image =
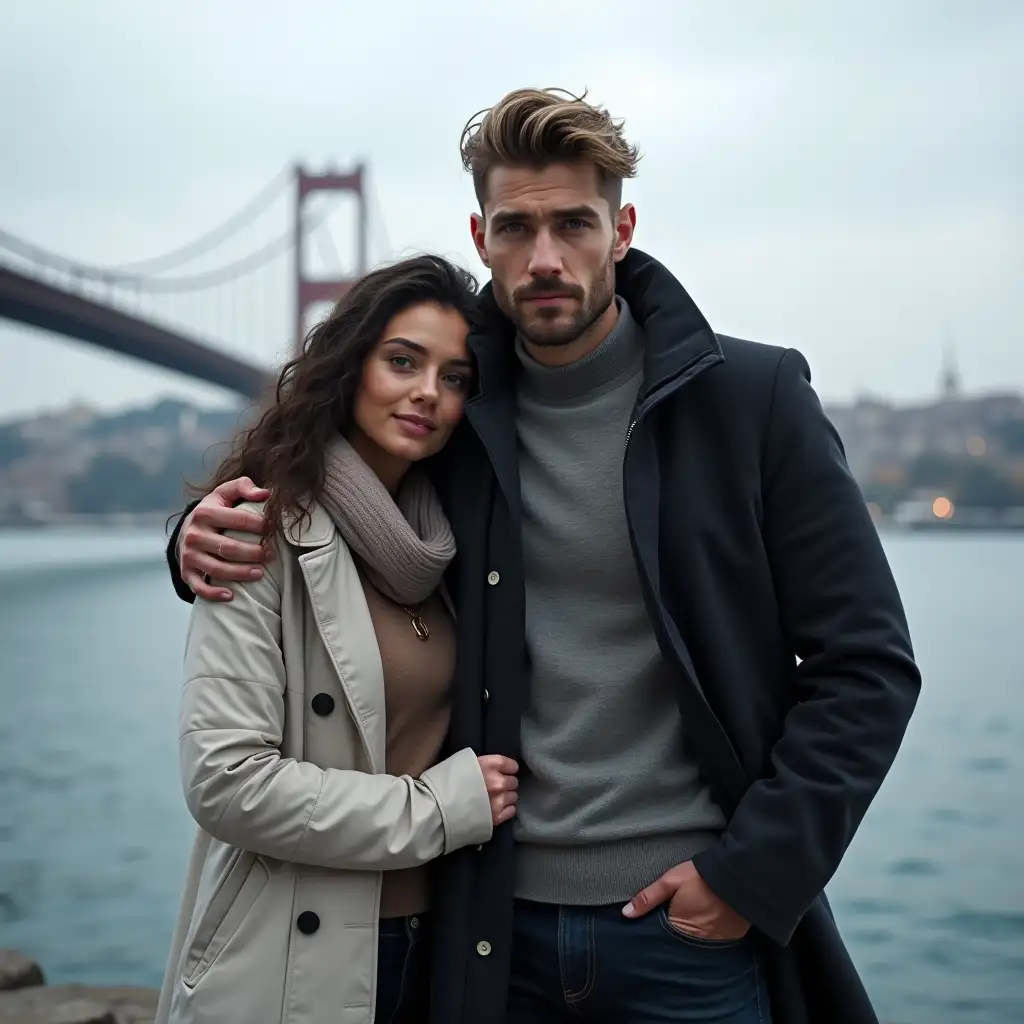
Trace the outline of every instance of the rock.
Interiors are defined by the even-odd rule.
[[[0,992],[45,985],[45,978],[42,969],[38,963],[13,950],[0,949]]]
[[[151,1024],[154,1018],[159,994],[156,990],[138,987],[104,987],[72,984],[73,985],[42,986],[0,993],[0,1024]]]
[[[90,999],[74,999],[59,1004],[52,1009],[46,1019],[46,1024],[118,1024],[112,1011]]]

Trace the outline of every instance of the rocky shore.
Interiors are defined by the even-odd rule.
[[[15,951],[0,949],[0,1024],[153,1024],[159,993],[153,989],[138,987],[103,987],[72,984],[53,986],[47,985],[44,971],[39,964]]]

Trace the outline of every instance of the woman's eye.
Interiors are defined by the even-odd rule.
[[[402,355],[392,356],[390,362],[399,369],[407,369],[412,367],[412,362],[409,357]]]

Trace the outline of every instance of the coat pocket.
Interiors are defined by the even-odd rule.
[[[182,983],[189,988],[194,987],[210,968],[235,933],[265,887],[269,879],[269,871],[258,855],[249,851],[239,851],[210,900],[195,930],[182,970]]]

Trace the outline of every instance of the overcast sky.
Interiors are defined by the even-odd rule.
[[[799,348],[808,356],[821,396],[841,400],[865,391],[902,399],[934,393],[944,344],[953,343],[968,389],[1024,388],[1024,2],[917,0],[810,3],[805,0],[643,0],[571,4],[393,0],[361,5],[333,0],[139,2],[135,0],[35,0],[0,6],[0,227],[88,263],[126,263],[171,250],[223,220],[293,161],[344,167],[365,157],[373,184],[372,255],[378,259],[426,248],[452,255],[483,275],[468,238],[473,192],[457,155],[461,128],[468,117],[514,87],[560,85],[609,106],[644,153],[639,176],[625,191],[638,210],[636,244],[675,271],[717,331]],[[173,395],[220,403],[224,393],[69,341],[0,323],[0,419],[77,400],[113,409]],[[280,260],[215,304],[173,311],[268,363],[288,346],[288,262]],[[285,197],[220,259],[234,258],[287,227],[291,200]],[[344,208],[329,221],[340,261],[352,260]],[[322,238],[310,257],[331,264],[332,244]]]

